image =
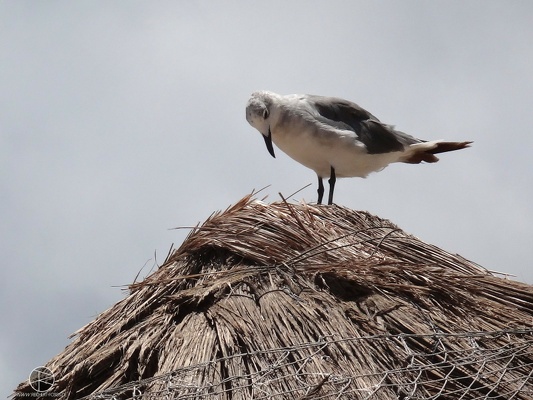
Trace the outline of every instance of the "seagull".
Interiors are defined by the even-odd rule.
[[[467,148],[472,142],[425,141],[396,130],[394,126],[382,123],[373,115],[355,103],[340,98],[311,95],[282,95],[267,91],[253,92],[246,106],[246,118],[250,125],[258,130],[263,136],[268,151],[275,159],[275,153],[272,143],[296,161],[315,171],[318,177],[318,204],[322,203],[324,191],[323,178],[328,178],[329,186],[328,205],[333,204],[333,195],[336,179],[346,177],[366,177],[369,173],[380,171],[390,163],[399,162],[417,164],[422,162],[433,163],[439,160],[434,154]]]

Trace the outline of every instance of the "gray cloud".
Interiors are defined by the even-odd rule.
[[[530,232],[533,216],[530,156],[533,90],[530,17],[533,7],[530,3],[398,2],[330,2],[318,5],[297,1],[256,3],[158,2],[43,3],[11,2],[0,4],[1,83],[0,102],[0,249],[4,265],[0,273],[0,308],[3,318],[0,345],[0,386],[7,395],[36,366],[47,361],[69,342],[66,337],[123,296],[119,286],[130,283],[145,263],[144,276],[157,259],[162,262],[171,243],[179,245],[187,232],[167,229],[181,225],[193,225],[254,189],[271,184],[265,191],[271,201],[316,181],[313,173],[281,154],[274,160],[269,156],[259,135],[244,120],[244,106],[251,91],[265,89],[286,93],[309,93],[341,96],[357,102],[383,120],[413,135],[429,139],[475,140],[472,149],[442,156],[439,164],[422,166],[394,165],[366,179],[339,180],[335,201],[351,208],[366,210],[389,219],[420,238],[475,261],[488,268],[513,275],[532,284]],[[297,194],[297,200],[316,201],[314,185]]]

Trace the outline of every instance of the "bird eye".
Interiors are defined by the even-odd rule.
[[[265,109],[263,112],[263,119],[267,119],[269,115],[268,109]]]

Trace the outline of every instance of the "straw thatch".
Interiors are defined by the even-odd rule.
[[[253,398],[410,399],[448,398],[479,399],[524,399],[533,397],[533,287],[497,277],[478,265],[411,236],[386,220],[342,207],[279,203],[265,204],[248,196],[226,211],[212,215],[202,226],[194,229],[179,249],[171,253],[163,265],[143,281],[131,285],[129,295],[76,333],[71,345],[45,365],[54,373],[55,383],[44,395],[59,399],[100,398],[184,398],[249,399]],[[25,382],[18,386],[15,398],[20,399],[33,389]]]

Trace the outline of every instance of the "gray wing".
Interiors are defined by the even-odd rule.
[[[338,98],[309,95],[305,98],[318,111],[320,121],[339,129],[352,130],[367,149],[368,153],[373,154],[386,153],[396,151],[402,151],[406,145],[423,142],[422,141],[404,133],[393,129],[390,125],[383,124],[373,115],[358,105],[352,102]]]

